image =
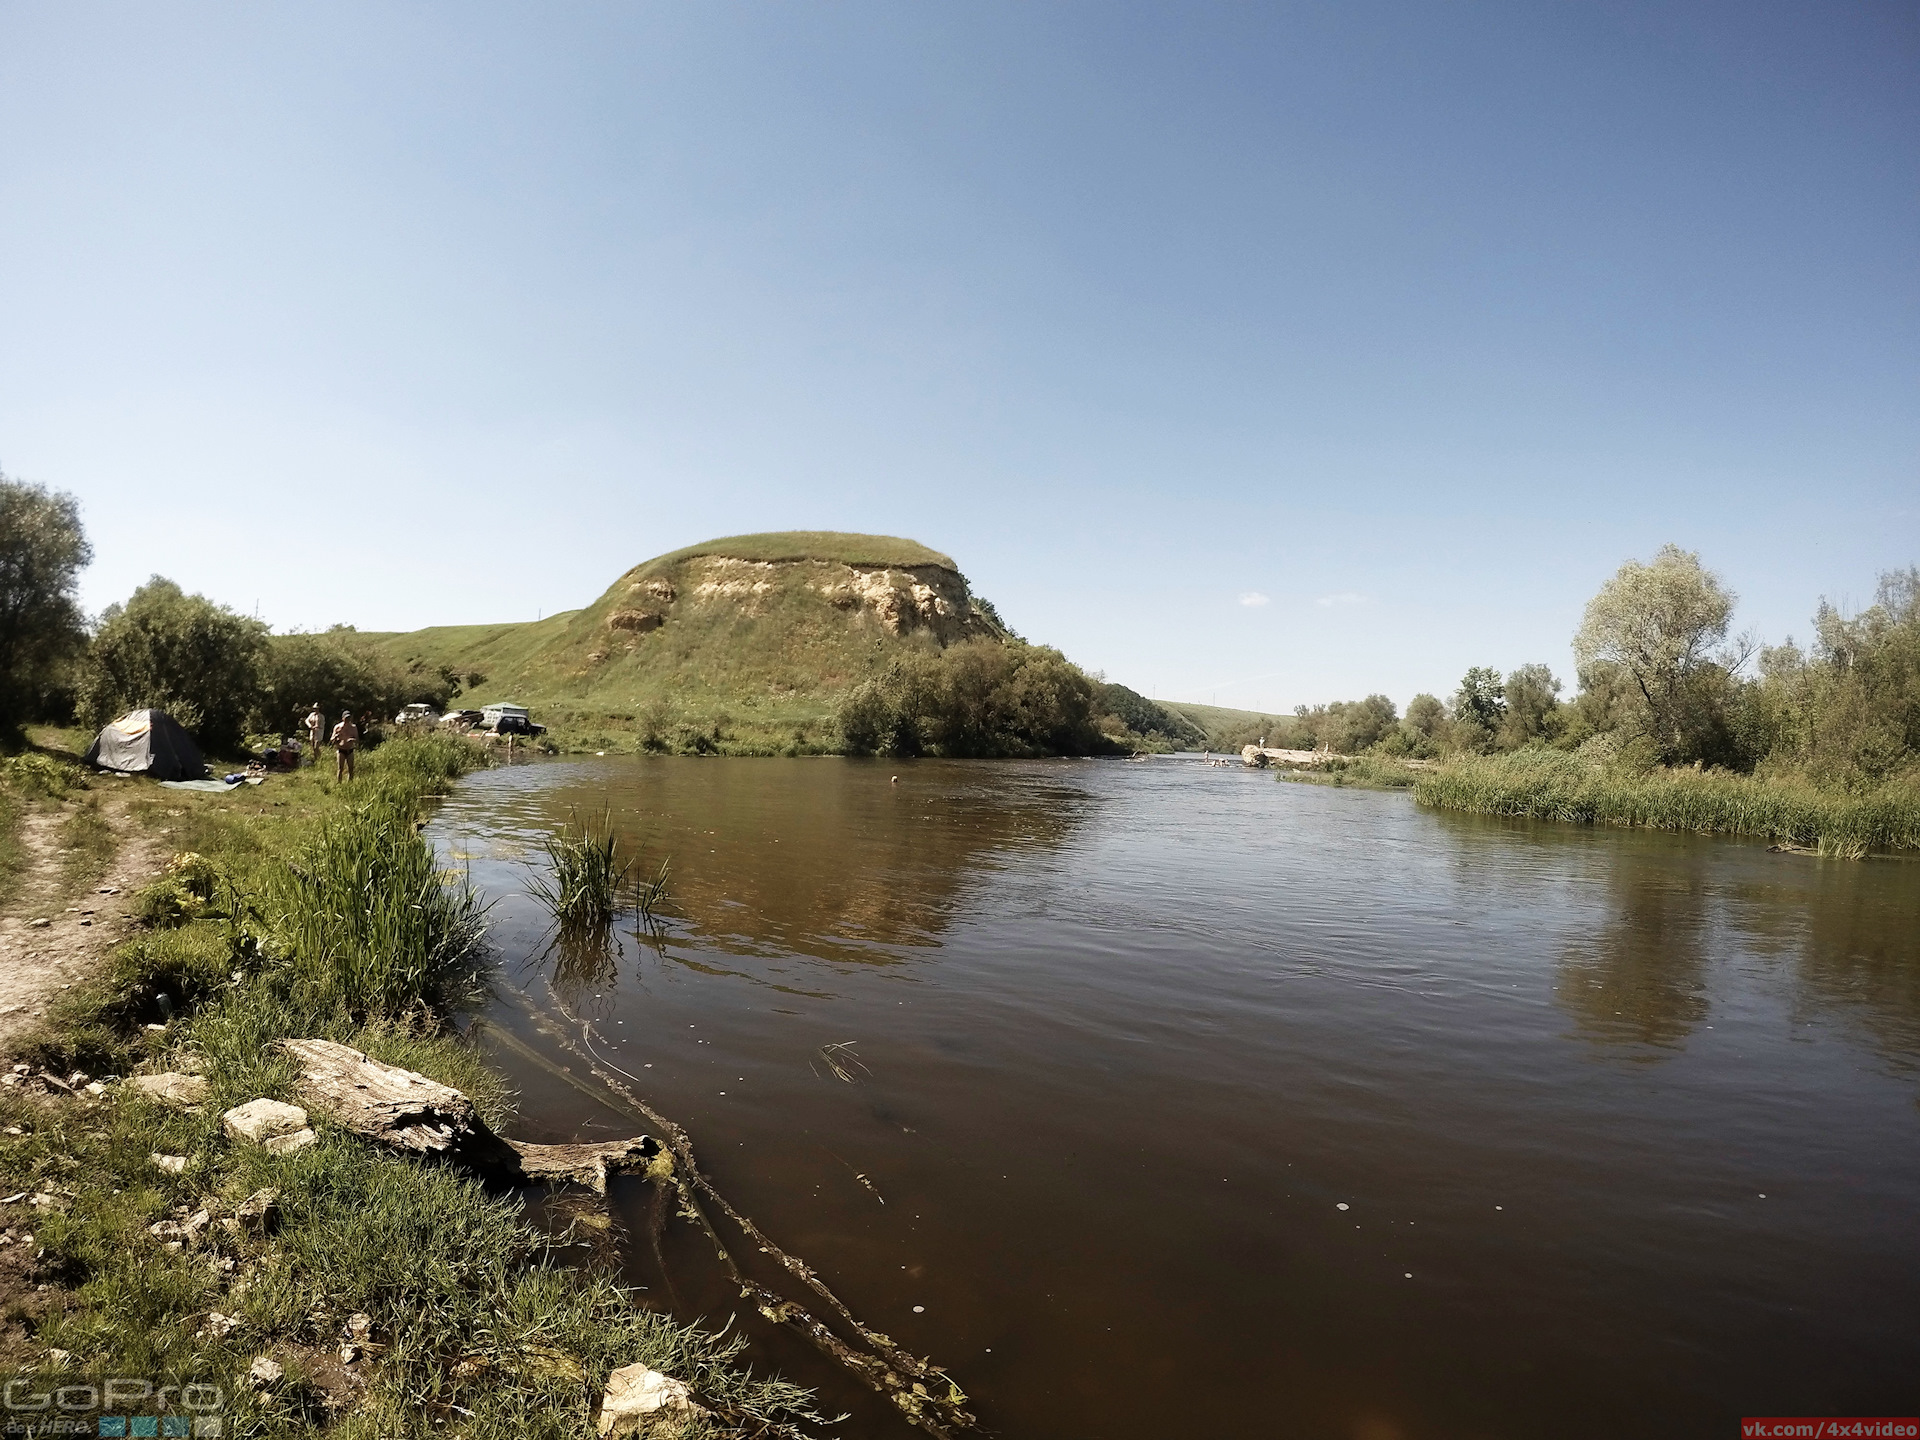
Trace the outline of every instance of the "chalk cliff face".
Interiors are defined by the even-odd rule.
[[[705,554],[637,566],[588,612],[601,611],[602,659],[615,648],[635,649],[639,639],[677,619],[717,619],[723,611],[745,621],[781,617],[804,624],[807,610],[818,611],[813,620],[824,620],[830,613],[889,636],[922,635],[943,646],[974,636],[998,635],[998,630],[976,607],[965,580],[957,570],[941,565],[866,565],[808,558],[765,560],[721,554]]]

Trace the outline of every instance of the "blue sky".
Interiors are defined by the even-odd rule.
[[[1535,4],[110,5],[0,4],[0,469],[78,494],[97,550],[84,599],[97,610],[157,571],[286,629],[345,621],[370,629],[528,617],[584,603],[637,560],[713,535],[797,527],[901,533],[949,551],[1019,630],[1150,694],[1256,707],[1451,688],[1467,665],[1548,661],[1564,676],[1582,604],[1621,561],[1672,540],[1697,551],[1741,594],[1740,626],[1801,635],[1818,596],[1863,604],[1879,570],[1920,560],[1920,15],[1910,4]]]

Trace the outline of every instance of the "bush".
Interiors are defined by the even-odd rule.
[[[1095,682],[1055,650],[1018,641],[970,640],[936,653],[912,655],[894,662],[883,675],[856,688],[841,705],[839,720],[846,747],[854,753],[980,757],[1094,753],[1105,746],[1094,721]]]
[[[204,748],[229,751],[240,744],[248,717],[257,706],[268,631],[263,623],[234,613],[198,595],[189,596],[171,581],[156,575],[124,604],[108,607],[88,654],[80,686],[80,710],[87,723],[96,727],[132,709],[155,708],[166,711],[194,734]]]
[[[15,792],[24,796],[41,796],[54,799],[64,799],[75,790],[88,789],[86,779],[78,767],[42,754],[28,752],[0,760],[0,775]]]
[[[349,627],[337,626],[323,633],[273,637],[266,653],[254,719],[261,729],[274,734],[305,729],[304,715],[317,702],[332,723],[342,709],[389,718],[409,703],[427,703],[442,711],[459,685],[456,676],[418,664],[402,665],[385,656]]]

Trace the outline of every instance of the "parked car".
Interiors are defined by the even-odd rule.
[[[465,729],[477,727],[483,725],[483,713],[478,710],[456,710],[447,713],[440,717],[439,723],[442,727]]]
[[[544,734],[547,727],[533,723],[526,707],[512,704],[496,704],[487,706],[483,709],[481,727],[497,734],[512,734],[535,735]]]
[[[394,718],[394,723],[398,725],[413,723],[433,723],[436,719],[435,707],[422,703],[412,703],[404,706]]]

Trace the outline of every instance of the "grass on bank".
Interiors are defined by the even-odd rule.
[[[10,900],[30,861],[21,837],[21,827],[31,809],[75,803],[60,826],[64,890],[71,892],[99,873],[111,859],[115,849],[114,838],[79,766],[42,750],[30,749],[0,757],[0,904]]]
[[[720,1339],[648,1310],[604,1273],[567,1261],[583,1252],[524,1223],[517,1203],[456,1172],[396,1159],[319,1121],[320,1144],[287,1158],[226,1140],[220,1113],[257,1095],[290,1100],[293,1070],[272,1043],[293,1034],[334,1038],[467,1091],[496,1124],[507,1107],[500,1084],[444,1017],[482,983],[477,907],[461,876],[436,873],[414,823],[419,806],[475,760],[473,747],[440,736],[391,742],[366,757],[359,781],[337,787],[324,770],[277,778],[257,791],[216,797],[168,792],[155,818],[198,857],[165,880],[194,899],[117,951],[110,973],[67,994],[19,1051],[24,1059],[98,1075],[173,1068],[203,1071],[214,1093],[198,1115],[159,1108],[119,1085],[97,1100],[0,1095],[0,1115],[21,1133],[0,1133],[0,1184],[51,1198],[12,1226],[41,1253],[36,1277],[54,1288],[15,1297],[6,1317],[30,1331],[16,1358],[37,1388],[127,1376],[225,1387],[227,1436],[554,1437],[590,1434],[588,1411],[612,1368],[639,1360],[681,1377],[732,1415],[805,1418],[805,1393],[739,1366],[740,1339]],[[247,1195],[277,1188],[281,1225],[271,1237],[221,1227]],[[345,1319],[366,1313],[379,1350],[357,1364],[365,1385],[354,1389],[338,1356]],[[234,1383],[262,1353],[287,1364],[287,1381],[258,1394]],[[149,1227],[189,1221],[204,1209],[215,1221],[177,1252]],[[152,1153],[187,1157],[179,1176],[156,1167]],[[50,1348],[72,1352],[64,1367],[46,1358]]]
[[[1495,756],[1460,758],[1438,771],[1420,774],[1413,791],[1421,804],[1469,813],[1761,837],[1843,858],[1860,858],[1872,852],[1920,849],[1920,775],[1910,774],[1861,793],[1822,788],[1798,777],[1664,769],[1638,774],[1592,762],[1579,755],[1542,748]]]

